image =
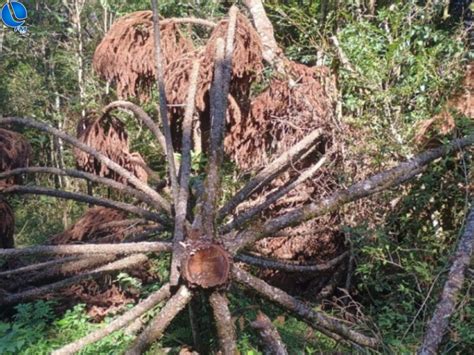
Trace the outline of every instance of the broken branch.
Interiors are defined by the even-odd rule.
[[[427,327],[422,344],[418,351],[418,355],[429,355],[436,354],[448,326],[450,318],[454,312],[457,301],[457,297],[463,285],[465,276],[465,272],[470,263],[474,245],[474,207],[471,209],[467,219],[465,229],[457,247],[449,273],[441,295],[441,298],[437,305],[434,313]]]
[[[233,275],[237,282],[252,289],[266,298],[276,303],[295,314],[311,326],[329,336],[334,337],[332,333],[338,334],[337,341],[341,337],[346,340],[350,341],[364,347],[377,348],[379,344],[379,340],[362,334],[350,329],[337,319],[329,317],[319,312],[314,311],[304,303],[289,295],[285,292],[277,288],[270,285],[240,268],[234,265],[233,270]]]
[[[164,300],[170,297],[170,284],[166,284],[157,291],[153,293],[147,298],[139,303],[130,310],[119,317],[103,328],[91,333],[84,337],[57,350],[52,353],[52,355],[62,355],[73,354],[78,352],[88,345],[97,342],[110,334],[126,326],[144,314]]]
[[[223,355],[233,355],[237,353],[236,333],[231,314],[228,305],[228,300],[226,296],[216,291],[209,296],[209,301],[212,307],[218,335],[220,348]]]
[[[264,344],[264,355],[288,355],[285,344],[284,344],[278,331],[269,318],[263,312],[259,311],[256,320],[251,323],[252,328],[256,329],[261,337]]]
[[[10,249],[0,249],[0,257],[14,257],[32,255],[38,256],[43,255],[65,255],[88,254],[129,254],[153,252],[167,252],[171,251],[171,243],[165,242],[141,242],[137,243],[105,244],[92,244],[70,245],[38,246]]]
[[[170,298],[166,304],[135,341],[130,349],[126,353],[126,355],[142,355],[148,347],[156,340],[159,338],[172,321],[184,307],[188,304],[192,297],[191,291],[185,286],[181,286],[174,296]]]

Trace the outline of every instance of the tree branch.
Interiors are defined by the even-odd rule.
[[[169,299],[169,300],[159,313],[138,337],[132,345],[132,346],[126,353],[126,355],[141,355],[153,342],[159,338],[171,322],[188,303],[192,297],[191,291],[185,286],[181,286],[174,296]]]
[[[399,185],[409,180],[421,172],[425,166],[433,161],[454,151],[465,147],[474,144],[474,134],[461,139],[457,139],[446,145],[425,152],[391,169],[382,172],[371,177],[348,188],[335,191],[335,192],[326,198],[310,204],[296,208],[279,217],[270,220],[257,228],[252,228],[242,232],[236,237],[232,235],[225,238],[225,245],[229,251],[234,252],[263,238],[274,234],[280,230],[290,226],[299,224],[307,220],[335,211],[343,205]]]
[[[178,202],[178,185],[175,162],[174,155],[174,151],[170,126],[168,118],[166,93],[164,81],[164,72],[161,52],[160,23],[158,9],[157,0],[152,0],[154,41],[155,51],[155,63],[157,86],[159,94],[159,109],[163,127],[166,146],[166,153],[169,169],[170,179],[172,187],[174,205],[176,206]]]
[[[218,220],[220,220],[230,213],[243,201],[244,201],[254,192],[271,181],[313,147],[314,143],[323,135],[323,129],[316,129],[289,150],[285,152],[263,169],[253,178],[222,207],[218,214]]]
[[[45,255],[66,255],[89,254],[129,254],[153,252],[170,252],[172,248],[171,243],[165,242],[142,242],[138,243],[103,244],[62,245],[49,246],[38,246],[10,249],[0,249],[0,257],[14,257],[32,255],[36,256]]]
[[[122,100],[118,100],[111,103],[106,106],[103,110],[104,114],[106,114],[115,109],[119,109],[132,112],[135,117],[146,125],[149,129],[154,135],[158,142],[161,146],[165,154],[167,153],[166,146],[165,138],[161,131],[159,127],[145,111],[139,106],[131,102]]]
[[[228,305],[228,300],[226,296],[217,291],[214,291],[209,298],[209,301],[212,307],[218,335],[221,353],[224,355],[233,355],[237,353],[236,333],[231,314]]]
[[[125,203],[102,198],[91,196],[84,194],[58,190],[37,186],[25,186],[13,185],[0,190],[0,195],[5,194],[23,194],[44,195],[63,199],[74,200],[80,202],[121,210],[135,214],[145,219],[155,221],[161,224],[168,225],[169,221],[156,213]]]
[[[309,264],[302,265],[278,260],[274,260],[261,257],[258,257],[246,254],[238,254],[233,258],[237,261],[243,262],[250,265],[258,266],[264,268],[271,269],[280,270],[288,272],[305,273],[312,273],[325,272],[333,269],[343,261],[349,254],[349,252],[345,252],[333,259],[325,263],[311,265]]]
[[[287,355],[288,353],[285,345],[282,340],[278,331],[269,318],[265,314],[260,311],[257,316],[256,320],[251,323],[252,328],[256,329],[261,337],[264,344],[264,355]]]
[[[36,288],[33,288],[23,292],[11,294],[7,294],[4,296],[0,296],[0,304],[6,305],[25,302],[46,294],[82,281],[99,277],[104,274],[116,271],[130,268],[143,263],[149,259],[146,256],[141,254],[130,256],[125,258],[111,263],[86,273],[77,275],[48,285]]]
[[[474,246],[474,207],[472,207],[468,216],[464,232],[458,244],[456,252],[453,257],[453,261],[439,302],[433,315],[427,327],[422,345],[418,350],[418,355],[430,355],[438,353],[438,348],[448,327],[450,318],[454,312],[458,295],[462,288],[465,276],[465,272],[470,263],[471,258]]]
[[[153,293],[147,298],[139,303],[130,310],[114,320],[103,328],[96,331],[59,349],[54,351],[51,355],[61,355],[74,354],[80,351],[88,345],[96,342],[116,331],[126,326],[144,314],[163,301],[171,296],[169,284],[166,284],[157,291]]]
[[[64,264],[68,262],[76,261],[82,258],[79,256],[74,256],[58,259],[56,259],[40,263],[33,264],[22,267],[16,269],[0,272],[0,277],[5,277],[5,278],[24,273],[30,273],[37,270],[52,267],[59,264]]]
[[[101,177],[100,176],[73,169],[64,169],[49,167],[29,167],[27,168],[19,168],[0,173],[0,180],[13,176],[25,174],[34,174],[38,173],[45,174],[52,174],[62,176],[67,176],[84,179],[93,182],[109,186],[123,193],[125,193],[135,197],[139,200],[153,206],[155,201],[145,193],[132,187],[120,183],[112,179]],[[171,207],[167,201],[165,201],[166,203],[160,208],[168,213],[171,213]]]
[[[108,254],[110,255],[96,255],[86,258],[74,261],[67,262],[60,265],[56,265],[48,268],[39,273],[30,274],[25,276],[21,278],[16,278],[11,285],[10,289],[16,289],[26,284],[33,284],[38,281],[51,278],[60,275],[68,275],[72,273],[78,273],[83,270],[98,266],[112,261],[116,258],[115,255]]]
[[[208,237],[214,237],[214,226],[217,208],[217,201],[219,193],[220,180],[219,169],[223,159],[224,151],[224,139],[229,90],[232,73],[232,61],[238,10],[236,6],[232,6],[229,12],[229,18],[225,48],[220,38],[216,44],[216,52],[214,78],[210,91],[211,111],[211,137],[209,159],[207,167],[206,190],[202,207],[203,229],[204,234]]]
[[[326,161],[326,156],[324,156],[315,164],[281,187],[275,191],[270,193],[264,197],[265,200],[259,205],[252,207],[235,217],[232,221],[225,225],[220,229],[220,233],[224,234],[230,232],[231,230],[239,228],[262,212],[299,185],[316,174],[316,173]]]
[[[189,195],[189,180],[191,168],[192,123],[194,112],[197,87],[200,65],[199,61],[194,60],[190,78],[185,113],[183,122],[182,145],[182,156],[180,172],[180,181],[178,201],[176,205],[174,237],[173,240],[173,250],[170,275],[170,284],[175,287],[178,283],[179,277],[179,267],[181,260],[183,250],[181,244],[184,239],[184,230],[187,212]]]
[[[9,117],[2,117],[0,120],[0,126],[13,123],[34,128],[46,132],[89,154],[116,173],[123,177],[138,189],[149,195],[155,202],[153,206],[159,210],[168,204],[168,202],[154,190],[149,186],[138,179],[138,178],[118,164],[96,150],[65,133],[44,123],[29,118]]]
[[[266,298],[278,304],[284,308],[292,312],[311,326],[329,336],[333,337],[332,333],[361,346],[373,348],[377,348],[379,344],[379,340],[364,335],[348,328],[338,320],[334,318],[330,318],[322,313],[314,311],[302,302],[289,295],[285,292],[275,287],[271,286],[262,280],[255,277],[249,273],[234,265],[233,270],[233,275],[235,280],[243,285],[252,289]],[[337,341],[341,338],[336,337]]]

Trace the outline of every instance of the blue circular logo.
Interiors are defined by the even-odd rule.
[[[1,8],[1,17],[5,25],[12,28],[16,28],[24,24],[27,17],[27,10],[25,6],[21,3],[17,1],[11,1],[9,4],[8,2]]]

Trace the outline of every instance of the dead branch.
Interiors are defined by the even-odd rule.
[[[260,204],[250,208],[235,217],[232,221],[225,225],[220,229],[220,233],[224,234],[229,232],[232,230],[240,227],[247,223],[270,206],[309,178],[313,177],[316,173],[326,161],[326,156],[324,156],[315,164],[297,176],[280,188],[264,197],[264,201]]]
[[[141,264],[148,260],[148,259],[144,254],[139,254],[127,257],[98,268],[86,273],[77,275],[70,278],[66,279],[47,285],[41,287],[33,288],[23,292],[11,294],[7,294],[0,298],[0,304],[6,305],[11,304],[19,303],[31,300],[82,281],[96,278],[102,275],[119,270],[127,269]]]
[[[280,334],[267,315],[260,311],[259,310],[256,320],[251,323],[252,328],[256,329],[261,337],[264,344],[264,355],[287,355],[288,353],[286,347],[281,338]]]
[[[139,216],[148,220],[152,220],[165,225],[169,223],[168,220],[153,212],[122,202],[91,196],[84,194],[52,189],[39,186],[19,186],[15,185],[0,190],[0,194],[23,194],[44,195],[63,199],[74,200],[80,202],[116,209],[121,210],[138,215]]]
[[[302,265],[294,263],[287,262],[279,260],[274,260],[262,257],[258,257],[246,254],[238,254],[233,258],[237,261],[243,262],[247,264],[269,269],[280,270],[288,272],[306,273],[325,272],[331,270],[345,260],[349,254],[348,252],[345,252],[333,259],[327,262],[319,264],[312,264],[314,265],[306,264]]]
[[[27,284],[33,284],[41,280],[52,278],[61,275],[68,275],[75,273],[110,262],[117,258],[113,255],[102,255],[95,255],[88,258],[67,262],[58,265],[50,266],[48,269],[19,278],[16,278],[9,287],[11,289],[16,289]]]
[[[86,346],[102,339],[112,333],[126,326],[143,315],[161,302],[167,299],[171,296],[169,284],[166,284],[157,291],[153,293],[147,298],[139,303],[130,310],[119,317],[103,328],[91,333],[84,337],[57,350],[52,353],[54,355],[60,355],[73,354],[79,352]]]
[[[32,255],[36,256],[45,255],[64,255],[87,254],[129,254],[153,252],[171,252],[171,243],[165,242],[140,242],[138,243],[103,244],[62,245],[48,246],[38,246],[10,249],[0,249],[0,257],[14,257]]]
[[[197,89],[198,78],[200,66],[199,61],[195,60],[193,64],[187,98],[185,113],[183,122],[182,147],[182,157],[180,169],[180,180],[179,193],[175,214],[175,226],[173,242],[173,251],[170,275],[170,283],[173,287],[178,284],[179,276],[179,265],[181,261],[182,251],[181,243],[184,239],[184,230],[187,212],[189,195],[189,180],[191,168],[192,124],[195,106],[195,101]]]
[[[271,22],[268,18],[261,0],[244,0],[244,5],[248,8],[253,20],[256,29],[263,45],[263,58],[271,65],[275,65],[278,71],[284,72],[283,68],[282,57],[283,54],[276,41],[274,35],[274,30]]]
[[[166,154],[166,145],[165,138],[159,127],[145,111],[139,106],[131,102],[122,100],[118,100],[113,102],[109,104],[103,109],[103,113],[106,114],[115,109],[119,109],[132,112],[136,118],[146,125],[153,134],[162,148],[164,153]]]
[[[27,168],[20,168],[0,173],[0,179],[7,178],[11,176],[15,176],[25,174],[52,174],[62,176],[67,176],[84,179],[93,182],[105,185],[113,188],[120,192],[128,194],[135,197],[139,200],[153,205],[153,200],[146,194],[141,191],[111,179],[98,176],[98,175],[89,173],[74,169],[64,169],[49,167],[31,167]],[[162,205],[162,209],[169,213],[171,212],[171,207],[165,200],[166,204]]]
[[[213,28],[216,27],[217,23],[208,20],[190,17],[184,17],[182,18],[168,18],[161,20],[160,19],[160,24],[164,25],[169,23],[182,24],[193,24],[200,25]]]
[[[417,350],[419,355],[430,355],[438,353],[438,348],[448,327],[450,318],[454,312],[457,301],[458,295],[462,288],[465,276],[465,272],[470,263],[471,258],[474,246],[474,208],[471,208],[470,212],[467,218],[464,232],[458,244],[456,252],[452,257],[453,262],[450,269],[447,280],[442,291],[441,298],[437,305],[433,316],[428,324],[421,347]]]
[[[134,342],[131,347],[126,353],[126,355],[140,355],[156,340],[161,336],[163,332],[183,308],[188,304],[192,297],[191,291],[185,286],[181,286],[174,296],[172,296],[156,317],[151,322]]]
[[[240,203],[248,198],[254,191],[267,184],[297,160],[310,149],[311,149],[317,139],[318,140],[323,134],[323,129],[315,129],[291,149],[287,151],[280,156],[263,169],[253,178],[221,208],[218,214],[218,220],[220,220],[234,210]]]
[[[263,238],[274,234],[280,230],[290,226],[299,224],[307,220],[335,211],[343,205],[399,185],[409,180],[421,172],[426,165],[439,158],[470,145],[474,144],[474,134],[461,139],[457,139],[446,145],[425,152],[391,169],[384,171],[345,189],[338,190],[326,198],[316,202],[296,208],[279,217],[270,220],[262,226],[242,232],[235,238],[234,236],[225,238],[225,242],[227,249],[234,252]]]
[[[56,259],[40,263],[29,265],[15,269],[6,271],[0,272],[0,277],[9,277],[20,274],[26,273],[30,273],[34,271],[46,268],[53,267],[59,264],[64,264],[68,262],[79,260],[82,257],[75,256],[71,257]]]
[[[149,195],[155,202],[153,206],[158,209],[162,209],[168,202],[154,190],[118,164],[96,150],[81,142],[77,139],[57,129],[46,124],[33,119],[16,117],[0,117],[0,126],[2,125],[14,123],[34,128],[48,133],[89,154],[95,158],[100,162],[124,178],[138,189]]]
[[[214,318],[215,319],[221,353],[224,355],[233,355],[237,353],[236,333],[231,314],[228,305],[229,302],[226,296],[218,291],[214,291],[209,298],[209,301],[213,310]]]
[[[168,165],[173,194],[174,205],[176,206],[178,202],[178,185],[175,162],[170,125],[168,118],[168,112],[164,76],[163,59],[161,53],[160,24],[158,9],[157,0],[152,0],[153,22],[153,29],[155,52],[154,50],[155,58],[155,62],[156,82],[159,94],[159,105],[160,115],[164,132],[166,147]]]
[[[229,12],[229,22],[226,41],[224,50],[224,44],[221,39],[216,44],[215,63],[214,80],[210,89],[211,105],[210,109],[211,117],[211,135],[210,152],[206,182],[206,192],[202,207],[203,229],[205,235],[209,237],[214,237],[214,225],[217,208],[217,202],[220,183],[219,170],[223,158],[224,150],[224,140],[228,97],[232,72],[232,62],[238,10],[236,6],[232,6]]]
[[[357,344],[364,347],[377,348],[380,340],[366,336],[347,327],[340,321],[334,318],[331,318],[319,312],[313,311],[310,307],[279,289],[270,285],[238,267],[234,265],[233,271],[233,275],[236,281],[260,294],[271,301],[276,303],[295,314],[308,324],[324,334],[334,338],[333,333],[339,336],[337,340],[341,337],[346,340]]]

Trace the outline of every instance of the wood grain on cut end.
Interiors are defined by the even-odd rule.
[[[183,277],[192,287],[211,288],[224,285],[228,282],[231,261],[230,257],[226,250],[219,245],[209,243],[201,242],[191,244],[187,249],[182,264],[182,271]]]

